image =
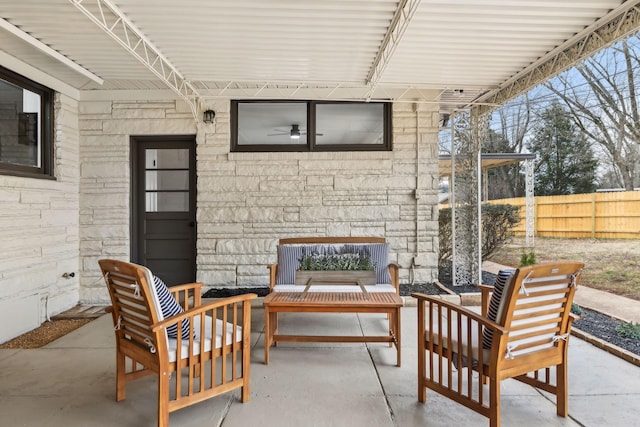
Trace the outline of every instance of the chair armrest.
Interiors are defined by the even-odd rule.
[[[400,265],[396,263],[390,263],[388,266],[391,280],[391,284],[396,288],[396,292],[399,296],[400,289],[399,291],[399,273]]]
[[[213,300],[199,306],[190,309],[183,312],[167,318],[150,326],[153,332],[154,332],[188,318],[191,319],[197,315],[201,315],[218,308],[239,303],[248,303],[252,300],[257,298],[257,294],[251,293]],[[251,305],[247,304],[249,311],[250,309]]]
[[[269,288],[270,292],[273,291],[273,287],[275,286],[276,282],[277,268],[277,264],[271,264],[267,265],[267,267],[270,271],[269,275],[270,279]]]
[[[168,288],[170,292],[178,303],[182,306],[185,311],[192,307],[197,307],[201,305],[201,296],[202,294],[201,289],[203,284],[199,282],[190,283],[173,286]],[[190,299],[192,299],[194,303],[190,304]]]
[[[455,314],[459,314],[464,318],[468,318],[479,323],[482,326],[491,329],[499,336],[507,334],[508,330],[502,326],[480,314],[457,304],[445,300],[437,296],[423,294],[421,293],[413,293],[410,295],[418,300],[418,307],[419,319],[421,311],[423,314],[427,303],[432,308],[440,306]]]
[[[492,285],[487,285],[481,284],[477,286],[481,292],[481,313],[483,316],[487,316],[489,306],[490,298],[490,293],[493,292],[494,286]]]

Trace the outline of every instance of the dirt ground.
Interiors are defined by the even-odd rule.
[[[516,237],[508,244],[486,259],[501,264],[516,267],[520,264],[520,259],[523,253],[534,252],[537,262],[560,260],[571,260],[585,262],[585,267],[581,281],[583,285],[631,298],[640,301],[640,240],[602,240],[580,239],[535,238],[533,248],[524,248],[524,238]]]

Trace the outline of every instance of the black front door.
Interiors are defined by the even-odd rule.
[[[196,187],[195,158],[195,136],[167,136],[165,137],[132,137],[132,176],[133,180],[132,221],[132,261],[146,266],[169,286],[184,283],[194,282],[196,274],[196,233],[195,210]]]

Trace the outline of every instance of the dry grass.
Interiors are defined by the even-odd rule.
[[[640,301],[640,240],[601,240],[577,239],[536,238],[533,250],[538,262],[558,260],[572,260],[584,262],[585,268],[581,281],[586,286],[620,295]],[[527,252],[531,249],[524,247],[524,238],[517,237],[509,244],[487,259],[497,263],[515,267],[519,265],[522,253]]]

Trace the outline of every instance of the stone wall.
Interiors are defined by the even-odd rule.
[[[108,297],[99,276],[97,260],[102,257],[129,258],[130,176],[129,135],[146,135],[195,134],[197,142],[197,279],[209,287],[268,286],[267,263],[275,262],[277,240],[283,237],[309,235],[352,235],[385,236],[391,244],[390,257],[402,265],[401,280],[434,281],[437,276],[437,189],[438,181],[437,104],[395,104],[393,113],[394,147],[392,152],[293,153],[230,153],[230,101],[218,101],[207,106],[216,111],[215,124],[196,124],[188,108],[179,101],[84,101],[80,103],[81,160],[81,190],[80,205],[82,284],[80,299],[84,302],[104,302]]]
[[[54,106],[55,110],[54,145],[54,168],[55,180],[0,175],[0,230],[2,234],[2,243],[0,247],[0,325],[0,343],[39,326],[46,318],[76,305],[79,297],[79,220],[78,216],[79,200],[79,143],[77,102],[64,95],[56,94]],[[64,273],[74,273],[73,277],[63,278]]]
[[[109,297],[97,263],[100,258],[130,259],[130,217],[131,213],[130,200],[131,183],[130,146],[130,135],[180,135],[196,133],[196,126],[192,115],[186,104],[172,100],[148,101],[84,101],[80,103],[80,118],[79,122],[81,139],[80,162],[81,166],[80,175],[80,256],[82,284],[80,295],[80,302],[91,304],[108,303]]]

